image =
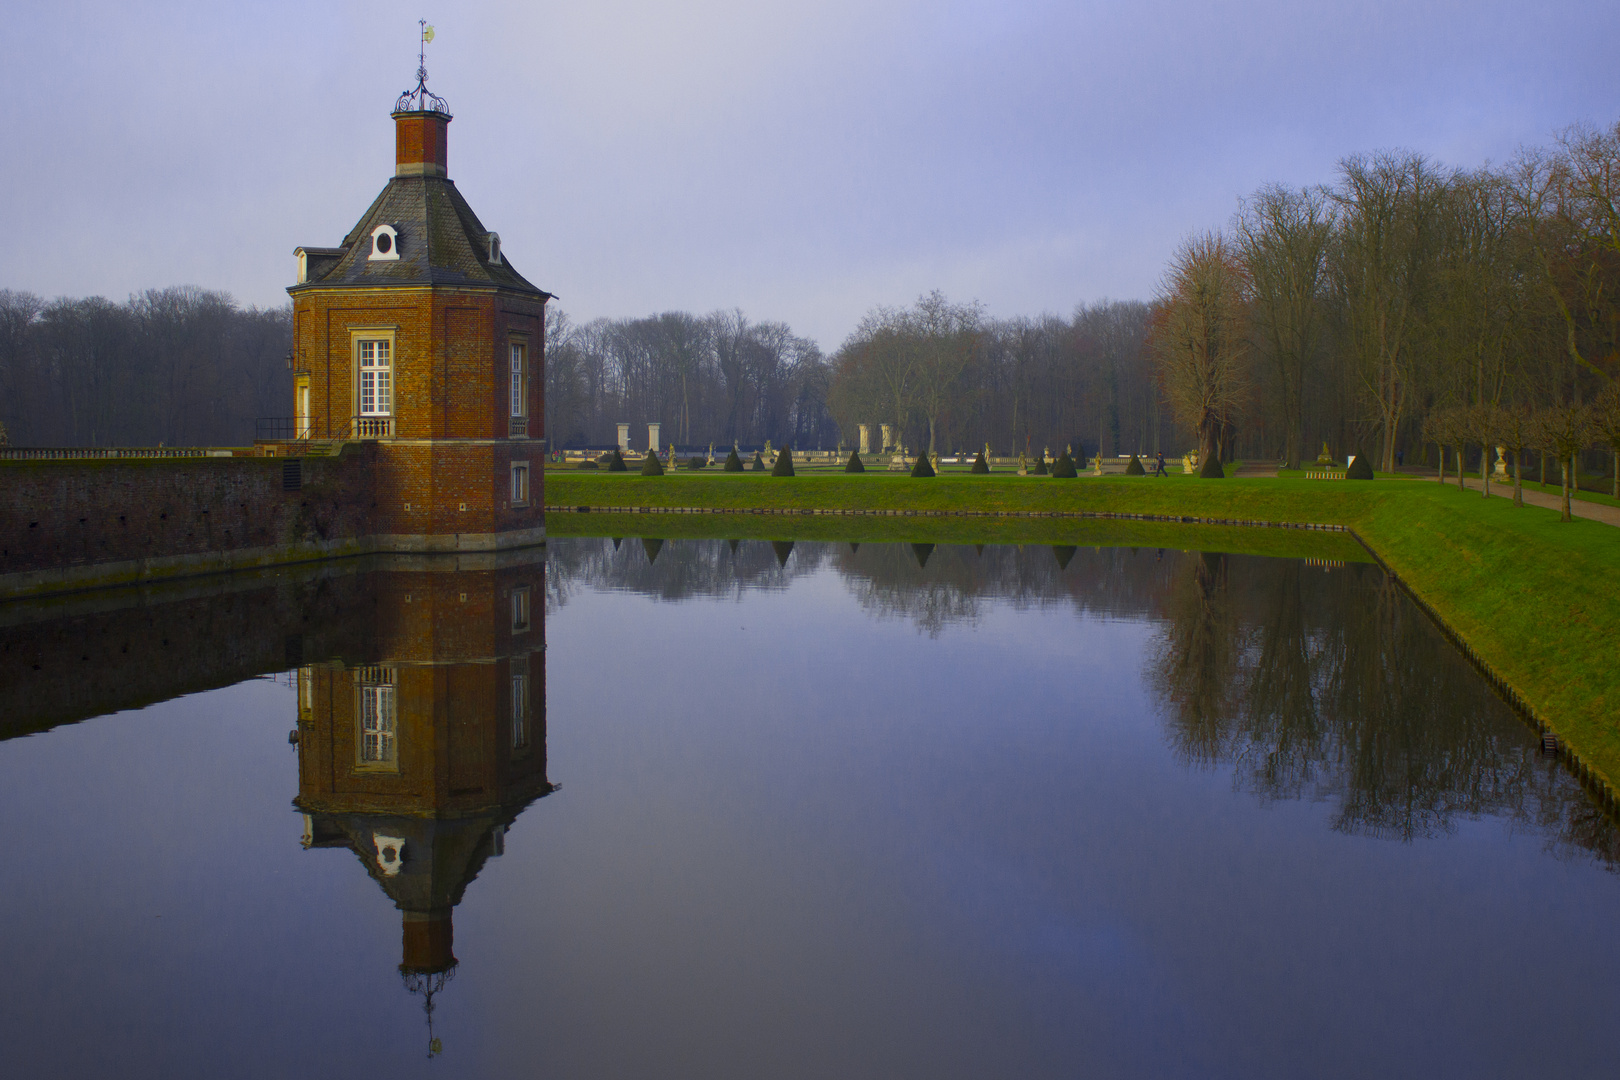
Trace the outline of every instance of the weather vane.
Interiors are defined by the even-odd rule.
[[[434,27],[423,20],[419,20],[420,35],[419,42],[419,66],[417,71],[418,81],[416,87],[403,93],[396,102],[394,112],[433,111],[449,115],[447,101],[426,89],[425,46],[436,38]]]

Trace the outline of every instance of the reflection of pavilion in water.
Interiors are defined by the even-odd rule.
[[[431,1055],[439,1049],[432,1033],[433,998],[454,972],[452,912],[488,858],[502,854],[506,829],[533,800],[555,790],[547,780],[544,703],[544,622],[532,606],[543,591],[541,563],[508,570],[441,572],[385,572],[374,575],[375,635],[358,663],[309,664],[298,672],[299,792],[294,804],[304,813],[304,847],[348,847],[403,915],[403,952],[400,969],[408,990],[425,995]]]

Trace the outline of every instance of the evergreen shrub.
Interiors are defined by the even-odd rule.
[[[628,471],[627,466],[623,459],[621,452],[617,449],[615,449],[607,466],[607,471],[614,472],[624,472]]]
[[[852,451],[844,469],[845,473],[864,473],[865,469],[864,464],[858,456],[858,452]]]
[[[772,477],[791,477],[795,475],[793,462],[790,448],[784,446],[778,455],[772,471]]]
[[[982,450],[978,455],[970,471],[973,474],[987,474],[991,472],[986,456]]]
[[[664,469],[656,454],[649,452],[644,459],[640,474],[644,476],[660,476],[664,474]]]
[[[761,451],[756,451],[751,464],[750,471],[759,472],[763,472],[767,471]]]
[[[723,471],[728,472],[739,472],[744,471],[744,466],[734,446],[729,453],[724,464]]]
[[[688,469],[695,470],[706,468],[707,462],[703,456],[699,455],[688,459],[686,466]]]
[[[1354,455],[1354,459],[1351,463],[1346,473],[1346,479],[1353,480],[1374,480],[1374,472],[1366,455],[1358,452]]]
[[[596,460],[587,458],[579,463],[577,469],[594,470],[600,469],[600,465]]]
[[[922,478],[932,477],[936,475],[929,458],[927,452],[919,454],[910,474],[913,478]]]
[[[1052,475],[1056,478],[1076,478],[1078,474],[1075,463],[1066,449],[1054,464]]]
[[[1037,460],[1035,467],[1031,472],[1032,475],[1044,476],[1049,475],[1049,470],[1044,457],[1044,452]]]
[[[1146,474],[1145,468],[1138,455],[1133,453],[1129,461],[1125,471],[1126,475],[1135,476],[1142,476]]]

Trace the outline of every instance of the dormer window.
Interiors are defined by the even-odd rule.
[[[399,260],[397,229],[387,224],[378,226],[371,232],[372,249],[369,256],[370,261]]]
[[[488,261],[492,264],[499,265],[502,261],[500,246],[500,239],[498,233],[490,232],[487,237],[489,256]]]

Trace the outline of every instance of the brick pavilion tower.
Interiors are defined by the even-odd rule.
[[[525,279],[506,258],[498,234],[485,228],[447,173],[447,128],[452,118],[443,99],[426,90],[423,67],[416,88],[401,95],[395,106],[396,162],[394,175],[337,248],[297,247],[297,283],[289,287],[294,314],[294,441],[307,447],[324,441],[335,450],[353,441],[375,443],[374,516],[377,548],[396,551],[489,550],[543,542],[543,427],[545,292]]]

